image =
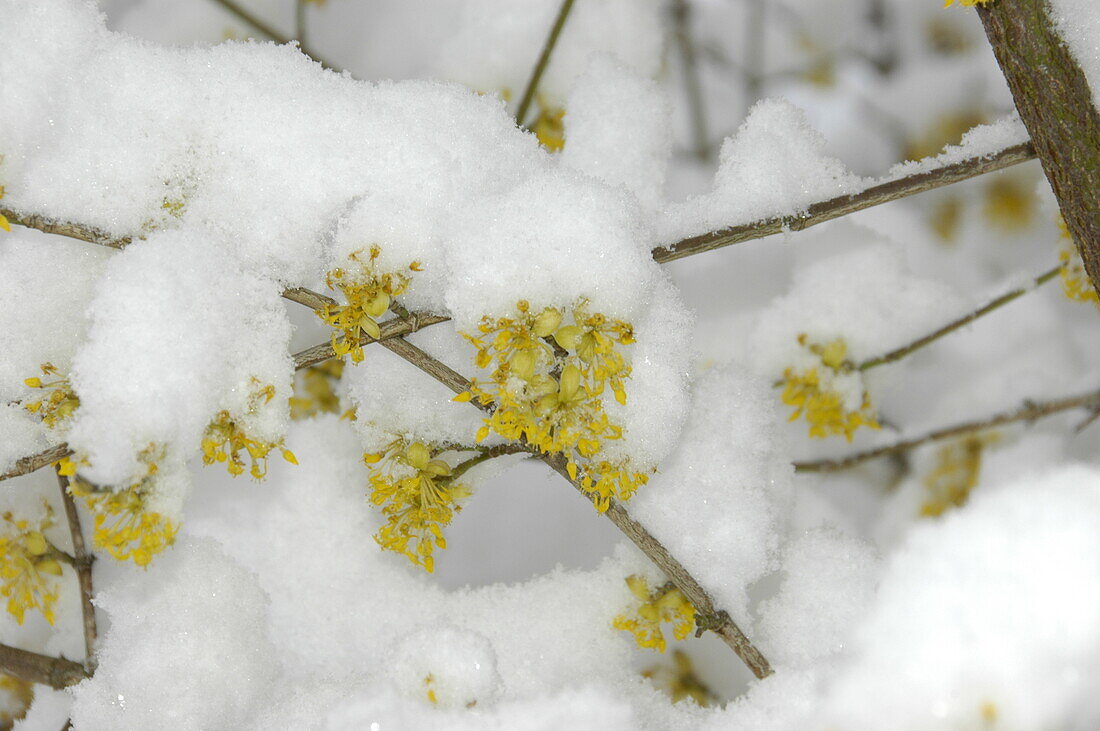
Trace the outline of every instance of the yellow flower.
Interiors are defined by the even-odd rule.
[[[400,439],[391,443],[384,452],[364,455],[364,461],[371,469],[371,502],[382,507],[387,522],[374,537],[382,548],[404,554],[413,564],[421,566],[430,573],[434,570],[433,548],[447,548],[442,530],[461,509],[457,502],[471,495],[469,488],[454,481],[457,476],[447,462],[436,458],[438,451],[423,443]]]
[[[927,493],[919,514],[924,517],[937,517],[953,507],[960,507],[966,503],[973,488],[977,486],[980,475],[982,456],[985,447],[997,441],[998,435],[994,432],[989,434],[968,436],[940,448],[936,455],[937,463],[934,469],[922,480]]]
[[[290,398],[291,418],[295,420],[305,419],[320,413],[340,413],[340,401],[335,391],[335,387],[342,377],[345,361],[334,358],[308,368],[301,372],[295,383],[295,396]]]
[[[707,707],[717,700],[717,696],[705,685],[696,672],[689,656],[681,650],[675,650],[673,654],[673,667],[661,666],[654,666],[642,672],[643,677],[650,678],[669,693],[674,704],[689,698],[702,707]]]
[[[565,109],[548,105],[545,100],[540,96],[538,100],[539,108],[539,115],[531,127],[531,131],[535,134],[541,144],[550,152],[558,152],[564,148],[565,143],[563,118],[565,114]]]
[[[58,369],[49,362],[40,366],[43,376],[56,377],[45,382],[39,377],[26,378],[23,382],[30,388],[43,390],[45,393],[38,399],[29,401],[22,407],[30,413],[37,414],[48,428],[54,429],[65,424],[79,406],[79,399],[75,394],[68,379],[58,377]]]
[[[565,455],[570,476],[574,481],[582,474],[581,487],[590,495],[599,510],[606,510],[612,498],[626,500],[648,477],[630,468],[625,459],[615,464],[594,459],[602,449],[604,440],[622,438],[622,428],[611,422],[604,410],[602,395],[609,385],[619,403],[626,404],[625,380],[630,377],[630,367],[619,348],[635,342],[630,324],[587,311],[587,302],[582,300],[571,309],[571,323],[565,325],[565,314],[553,307],[535,312],[527,301],[517,302],[517,317],[483,318],[476,335],[463,334],[477,348],[476,364],[483,368],[493,366],[489,383],[472,382],[470,391],[455,398],[459,401],[477,400],[494,408],[476,438],[480,442],[494,432],[507,440],[524,441],[544,453]]]
[[[267,456],[271,450],[279,447],[285,461],[297,465],[297,459],[291,451],[282,446],[282,440],[275,442],[266,442],[255,438],[246,433],[235,418],[228,411],[222,410],[209,424],[201,442],[204,464],[209,465],[218,462],[225,462],[228,472],[235,477],[244,473],[245,462],[241,452],[247,452],[251,463],[250,474],[254,479],[261,480],[267,475]],[[267,385],[254,392],[250,398],[249,413],[255,413],[261,402],[268,403],[276,394],[273,386]]]
[[[0,228],[8,232],[11,232],[10,224],[7,218],[2,214],[0,214]],[[4,187],[0,185],[0,198],[3,198],[4,194]]]
[[[864,389],[860,407],[854,411],[848,409],[845,404],[845,397],[835,388],[837,376],[854,372],[854,366],[846,359],[847,347],[843,339],[837,339],[823,346],[807,342],[806,334],[800,334],[799,341],[815,358],[819,365],[799,371],[792,368],[786,368],[781,384],[785,387],[781,398],[784,403],[795,408],[788,420],[793,421],[804,415],[809,425],[809,436],[821,439],[832,434],[842,434],[849,441],[860,426],[876,429],[880,428],[870,401],[869,395]]]
[[[660,623],[672,623],[674,637],[679,640],[685,639],[694,627],[695,609],[671,582],[651,591],[645,578],[633,574],[625,580],[631,592],[640,603],[630,611],[616,617],[613,621],[614,628],[631,632],[640,648],[655,648],[662,653],[666,650],[666,642]]]
[[[1083,302],[1091,302],[1100,308],[1100,299],[1084,267],[1084,263],[1063,219],[1059,213],[1058,220],[1063,244],[1059,254],[1059,259],[1062,265],[1060,276],[1065,295],[1071,300]]]
[[[339,291],[346,301],[347,305],[331,304],[318,310],[318,316],[328,325],[334,329],[331,340],[335,354],[339,357],[349,354],[353,363],[360,363],[364,358],[361,341],[365,335],[377,340],[381,335],[377,320],[390,308],[393,299],[403,293],[411,281],[408,275],[398,272],[379,272],[377,262],[382,250],[375,244],[370,249],[366,259],[362,250],[351,254],[349,258],[354,266],[350,271],[339,267],[326,274],[326,283],[330,289]],[[421,264],[414,260],[409,267],[410,271],[421,271]]]
[[[14,722],[23,719],[34,698],[34,685],[30,682],[8,674],[0,673],[0,728],[12,729]]]
[[[59,560],[63,555],[49,543],[44,534],[54,523],[52,508],[44,501],[44,515],[34,527],[26,520],[16,520],[9,511],[2,514],[4,534],[0,536],[0,596],[7,599],[6,610],[14,616],[19,624],[23,623],[26,611],[38,609],[51,625],[55,622],[54,608],[59,595],[57,578],[63,573]]]
[[[148,506],[155,489],[158,460],[163,459],[164,448],[151,444],[139,454],[139,460],[146,465],[146,472],[142,479],[121,490],[99,489],[75,477],[69,480],[68,489],[74,497],[83,500],[88,510],[94,517],[93,544],[98,548],[105,550],[114,558],[121,561],[132,560],[139,566],[147,566],[154,556],[173,544],[179,525],[164,515],[150,510]]]

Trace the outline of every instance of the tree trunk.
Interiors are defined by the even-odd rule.
[[[1065,222],[1077,245],[1094,288],[1100,291],[1100,119],[1086,78],[1055,29],[1046,9],[1046,0],[995,0],[978,8],[987,36],[1007,81],[1022,120],[1029,132],[1047,178],[1057,198]]]

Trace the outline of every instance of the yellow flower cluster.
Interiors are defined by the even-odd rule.
[[[264,442],[249,436],[240,426],[235,418],[228,411],[224,410],[219,412],[213,421],[208,425],[201,443],[204,464],[209,465],[218,462],[225,462],[229,473],[234,476],[242,475],[246,467],[241,452],[247,452],[251,462],[250,475],[257,480],[263,479],[267,472],[267,456],[272,449],[280,447],[283,458],[292,464],[298,464],[296,457],[290,450],[281,446],[282,442]],[[250,402],[250,413],[254,412],[262,399],[265,404],[275,397],[274,386],[267,385],[252,394]]]
[[[1059,254],[1059,259],[1062,265],[1060,276],[1065,295],[1071,300],[1083,302],[1091,302],[1100,308],[1100,299],[1084,267],[1084,263],[1064,221],[1059,214],[1058,221],[1062,234],[1063,244]]]
[[[9,232],[11,231],[10,224],[7,218],[2,214],[0,214],[0,229]],[[4,195],[4,187],[0,184],[0,199],[2,199]]]
[[[564,148],[565,143],[563,118],[565,114],[565,109],[548,104],[544,97],[538,96],[539,115],[531,126],[531,130],[536,136],[545,149],[551,152],[558,152]]]
[[[11,729],[15,722],[24,718],[34,698],[34,684],[8,674],[0,673],[0,729]]]
[[[139,566],[147,566],[154,556],[173,544],[179,526],[164,515],[148,509],[148,503],[153,491],[158,467],[157,460],[163,458],[164,449],[151,444],[139,454],[139,458],[147,467],[146,475],[140,480],[122,490],[98,489],[76,478],[69,480],[69,493],[82,500],[94,518],[93,542],[96,547],[106,550],[112,557],[120,561],[131,560]]]
[[[702,707],[707,707],[717,700],[716,696],[702,681],[697,674],[689,656],[681,650],[674,650],[672,667],[662,666],[654,666],[642,672],[642,676],[654,681],[668,692],[674,704],[689,698]]]
[[[374,537],[382,548],[404,554],[413,564],[421,566],[430,573],[434,570],[433,552],[435,547],[446,549],[441,527],[448,525],[461,508],[457,503],[471,494],[467,486],[454,482],[458,476],[446,462],[437,458],[439,452],[426,444],[399,439],[391,443],[383,452],[364,455],[364,462],[373,470],[370,478],[372,503],[381,506],[387,522]]]
[[[477,366],[494,368],[486,385],[473,381],[470,390],[455,398],[461,402],[477,398],[481,404],[495,407],[476,436],[479,443],[493,432],[509,440],[522,440],[546,454],[563,454],[571,478],[579,482],[601,512],[609,508],[611,498],[626,500],[649,479],[645,473],[634,471],[627,461],[595,460],[604,440],[621,438],[623,429],[610,421],[603,407],[602,393],[609,387],[619,404],[627,403],[624,382],[631,370],[617,346],[625,346],[634,342],[632,327],[627,323],[588,312],[585,300],[572,307],[572,324],[563,324],[563,314],[554,307],[535,312],[525,300],[517,303],[517,317],[483,318],[476,336],[463,334],[477,349]]]
[[[50,362],[40,366],[43,376],[56,378],[45,382],[39,377],[28,378],[23,382],[30,387],[48,392],[39,399],[26,403],[24,407],[28,412],[39,415],[46,426],[52,429],[66,421],[79,406],[79,401],[67,379],[58,377],[58,371]]]
[[[920,515],[924,517],[937,517],[953,507],[960,507],[965,504],[972,490],[978,484],[984,448],[998,439],[996,432],[985,435],[971,435],[941,448],[937,453],[937,464],[924,478],[923,483],[928,493],[920,508]]]
[[[340,401],[335,391],[335,386],[341,379],[344,368],[344,360],[333,358],[306,369],[300,373],[295,383],[295,395],[289,399],[292,419],[297,420],[305,419],[320,413],[338,413],[340,409]]]
[[[27,610],[39,609],[50,624],[54,624],[55,616],[53,610],[59,595],[56,579],[63,572],[58,558],[59,553],[45,538],[44,533],[54,524],[53,513],[48,503],[44,503],[44,516],[34,528],[27,520],[16,520],[10,512],[3,513],[5,533],[0,536],[0,596],[7,598],[6,610],[22,625]]]
[[[364,335],[377,339],[381,336],[377,319],[389,309],[393,298],[400,295],[407,289],[410,279],[408,275],[398,272],[379,272],[377,262],[381,249],[375,244],[364,261],[364,251],[353,252],[349,257],[355,266],[353,270],[335,269],[327,274],[326,283],[331,290],[340,292],[346,300],[346,305],[330,304],[317,311],[319,317],[334,330],[331,340],[335,354],[340,357],[349,354],[353,363],[360,363],[364,358],[361,341]],[[415,261],[408,266],[411,271],[421,271],[421,265]]]
[[[846,359],[847,346],[843,339],[837,339],[823,346],[815,343],[808,343],[807,334],[801,334],[798,339],[800,344],[816,357],[820,366],[797,371],[791,367],[785,370],[782,382],[784,389],[782,396],[783,403],[796,408],[788,420],[794,421],[804,414],[809,425],[809,436],[821,439],[832,434],[843,434],[849,442],[854,432],[862,425],[876,430],[880,428],[870,401],[869,395],[864,389],[860,408],[854,412],[846,409],[844,396],[834,388],[834,381],[837,376],[851,373],[856,367]]]
[[[980,5],[987,4],[993,0],[960,0],[961,5],[967,7],[971,7],[976,5]],[[944,0],[944,8],[949,7],[953,4],[954,0]]]
[[[674,638],[684,640],[694,628],[695,608],[671,582],[651,591],[645,578],[633,574],[625,580],[630,591],[640,602],[631,615],[625,614],[617,616],[613,621],[614,628],[632,633],[640,648],[654,648],[663,653],[666,648],[666,641],[661,628],[661,622],[674,623],[673,630]]]

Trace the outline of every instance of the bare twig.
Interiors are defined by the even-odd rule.
[[[1100,406],[1100,390],[1080,395],[1046,402],[1026,401],[1021,408],[984,419],[963,423],[933,431],[921,436],[854,454],[844,458],[797,462],[793,464],[797,472],[832,472],[846,469],[878,457],[909,450],[927,443],[985,430],[1007,424],[1023,421],[1031,421],[1072,409]]]
[[[527,84],[516,112],[516,121],[518,125],[523,126],[530,106],[534,98],[542,76],[548,64],[563,27],[575,0],[563,0],[553,26],[545,43]]]
[[[1037,277],[1027,286],[1018,288],[999,296],[982,307],[906,345],[882,355],[865,360],[857,365],[858,370],[863,371],[898,360],[927,345],[963,327],[1011,302],[1056,277],[1063,267],[1059,265]]]
[[[653,260],[662,263],[776,234],[801,230],[851,213],[1005,168],[1034,158],[1035,154],[1031,143],[1022,143],[1005,149],[987,157],[975,157],[929,171],[910,175],[873,186],[857,194],[841,196],[810,205],[804,215],[778,217],[699,235],[653,250]]]
[[[394,318],[383,322],[379,324],[380,333],[382,342],[414,332],[421,328],[448,321],[449,318],[441,316],[413,313],[410,319],[400,318]],[[294,354],[293,358],[295,370],[299,370],[335,357],[335,353],[330,343],[322,343]],[[360,345],[368,345],[377,341],[364,335],[360,340]]]
[[[233,0],[211,0],[231,14],[263,35],[279,44],[293,43],[296,39],[290,38]],[[299,38],[298,43],[301,52],[326,68],[341,74],[343,69],[334,65],[314,52]],[[298,0],[299,13],[303,12],[301,8],[302,0]]]
[[[0,474],[0,481],[28,474],[70,455],[73,453],[65,442],[49,448],[43,451],[17,460],[14,467],[6,473]]]
[[[79,581],[86,653],[85,665],[91,673],[95,669],[95,645],[97,638],[97,631],[95,609],[92,600],[93,595],[92,566],[93,556],[86,549],[80,522],[75,503],[69,491],[69,478],[61,474],[58,468],[57,477],[71,537],[74,560],[72,564]]]
[[[1031,143],[1021,143],[988,156],[969,158],[953,164],[889,181],[852,195],[842,196],[812,204],[804,215],[774,218],[703,234],[652,250],[653,260],[662,263],[777,234],[801,230],[848,214],[999,170],[1033,159],[1035,155]],[[14,224],[115,248],[122,248],[132,241],[130,237],[112,238],[94,228],[71,222],[61,222],[41,216],[25,214],[0,206],[0,212]]]
[[[745,51],[744,68],[744,75],[747,106],[751,107],[760,98],[763,82],[764,64],[765,18],[766,9],[765,0],[748,0],[747,5],[748,18],[745,24],[744,47]]]
[[[315,310],[319,310],[328,305],[334,305],[338,304],[336,300],[327,296],[302,287],[296,287],[283,290],[282,297]]]
[[[632,518],[620,503],[613,500],[604,515],[673,581],[698,612],[701,628],[715,631],[759,679],[773,673],[771,666],[761,652],[753,645],[727,613],[717,608],[711,596],[664,546],[639,523]],[[456,371],[400,337],[384,341],[383,345],[458,394],[468,391],[471,385],[470,381]],[[565,456],[537,453],[537,457],[557,472],[586,498],[590,499],[579,482],[569,477]],[[476,398],[471,403],[485,410],[487,406],[477,403]]]
[[[91,676],[81,664],[62,658],[52,657],[20,649],[4,644],[0,644],[0,671],[26,681],[49,686],[56,689],[62,689],[78,683]]]

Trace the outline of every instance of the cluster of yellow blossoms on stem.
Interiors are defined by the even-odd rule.
[[[978,485],[984,449],[999,438],[996,432],[982,435],[970,435],[940,448],[936,455],[936,465],[922,480],[927,493],[919,514],[924,517],[937,517],[954,507],[960,507],[966,503],[971,492]]]
[[[56,578],[63,574],[58,552],[43,535],[54,524],[53,513],[48,503],[44,503],[44,515],[34,527],[27,520],[15,519],[9,511],[2,514],[4,534],[0,536],[0,595],[7,599],[6,610],[14,616],[19,624],[23,623],[26,611],[39,609],[49,623],[53,624],[55,620],[53,609],[59,595]]]
[[[842,338],[823,345],[809,342],[805,333],[798,336],[798,342],[816,357],[818,365],[801,370],[786,368],[781,384],[784,388],[782,399],[783,403],[796,408],[788,420],[793,421],[804,415],[809,425],[809,436],[821,439],[832,434],[843,434],[850,442],[855,431],[863,425],[873,429],[880,428],[870,401],[869,394],[863,389],[860,407],[854,411],[846,408],[844,395],[836,389],[837,379],[846,376],[855,376],[855,366],[846,359],[847,345]]]
[[[708,707],[717,700],[716,695],[700,679],[689,656],[681,650],[675,650],[673,654],[673,662],[671,667],[663,666],[654,666],[642,672],[642,676],[654,681],[659,687],[663,687],[669,694],[674,704],[689,698],[702,707]]]
[[[1083,261],[1063,218],[1059,214],[1058,223],[1061,230],[1062,246],[1059,253],[1059,260],[1062,265],[1060,276],[1063,290],[1067,298],[1075,301],[1090,302],[1100,307],[1100,297],[1093,286],[1085,269]]]
[[[334,330],[330,340],[336,356],[350,355],[353,363],[360,363],[364,357],[361,341],[364,335],[377,339],[381,336],[377,321],[390,307],[393,298],[403,293],[408,288],[410,277],[402,272],[379,272],[377,260],[382,250],[375,244],[364,258],[364,251],[353,252],[349,258],[354,265],[353,269],[336,268],[326,275],[326,283],[329,288],[342,294],[348,304],[327,304],[318,311],[319,317]],[[409,264],[409,271],[421,271],[421,265],[415,261]]]
[[[149,502],[155,488],[155,479],[158,469],[157,460],[163,457],[164,449],[151,444],[139,454],[139,458],[146,466],[146,474],[142,479],[121,490],[99,489],[75,477],[70,479],[68,489],[73,496],[82,500],[94,518],[93,543],[96,547],[105,550],[114,558],[121,561],[132,560],[139,566],[147,566],[154,556],[174,543],[179,526],[167,517],[149,509]]]
[[[476,365],[483,368],[493,366],[489,383],[472,382],[470,390],[456,397],[459,402],[476,399],[493,410],[476,436],[479,443],[493,432],[506,439],[522,441],[546,454],[561,454],[566,458],[569,475],[590,495],[599,511],[608,509],[611,498],[627,500],[649,477],[631,468],[627,461],[596,459],[606,439],[620,439],[623,429],[610,421],[603,407],[603,394],[609,388],[620,405],[627,403],[624,382],[631,370],[619,348],[635,342],[631,325],[587,310],[587,303],[582,300],[571,309],[573,324],[564,324],[563,313],[554,307],[535,312],[525,300],[517,303],[517,317],[483,318],[477,335],[463,334],[477,349]]]
[[[0,228],[8,232],[11,232],[10,224],[7,218],[2,214],[0,214]],[[4,187],[0,185],[0,199],[2,199],[4,195]]]
[[[44,377],[53,379],[44,381],[41,377],[26,378],[24,383],[31,388],[40,389],[46,392],[42,397],[24,404],[25,411],[38,415],[46,426],[52,429],[57,427],[71,416],[79,406],[79,400],[73,391],[68,379],[59,377],[57,368],[50,363],[44,363],[40,368]]]
[[[383,452],[364,455],[364,461],[371,469],[371,502],[380,506],[388,521],[374,537],[382,548],[404,554],[413,563],[432,573],[434,569],[433,551],[435,547],[446,549],[446,541],[441,531],[461,509],[457,502],[470,495],[470,489],[456,481],[460,474],[436,456],[441,452],[423,443],[400,439],[391,443]]]
[[[340,409],[340,401],[335,389],[337,383],[341,380],[344,369],[344,360],[333,358],[299,372],[295,385],[295,395],[290,398],[291,418],[295,420],[305,419],[320,413],[338,413]]]
[[[614,628],[632,633],[638,646],[644,648],[654,648],[663,653],[666,648],[666,641],[661,628],[661,622],[673,623],[673,634],[676,639],[683,640],[692,632],[695,620],[695,608],[671,582],[651,591],[645,578],[633,574],[625,580],[630,591],[640,602],[629,614],[618,615],[613,621]]]
[[[267,442],[256,439],[245,432],[234,417],[228,411],[224,410],[219,412],[213,421],[208,425],[201,443],[203,454],[203,462],[207,465],[224,462],[229,473],[235,477],[245,472],[245,462],[241,452],[247,452],[251,462],[250,475],[257,480],[263,479],[267,472],[267,456],[271,450],[280,447],[283,458],[292,464],[298,464],[296,457],[290,450],[281,446],[281,442]],[[260,400],[267,404],[275,395],[275,388],[268,384],[252,394],[250,404],[250,413],[258,408]]]

